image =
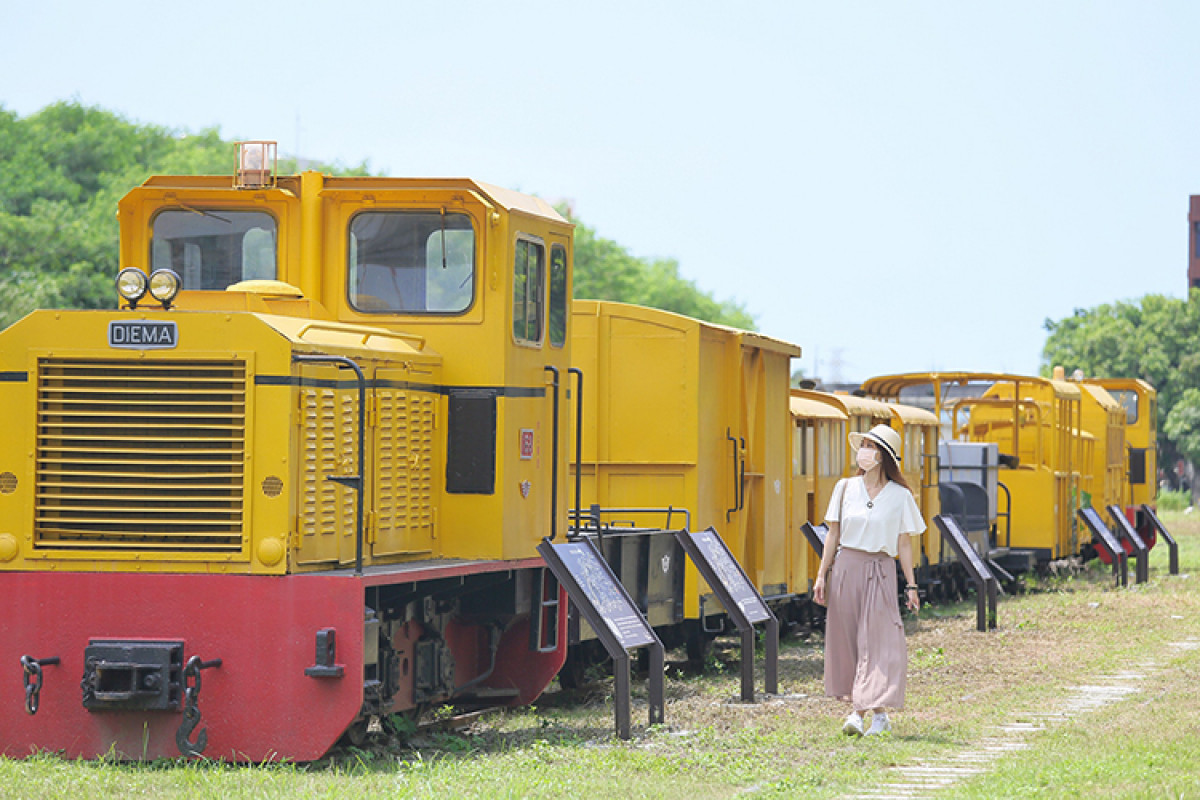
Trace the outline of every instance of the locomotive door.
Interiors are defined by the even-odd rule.
[[[371,466],[368,470],[370,499],[366,536],[374,556],[419,555],[431,553],[433,548],[434,522],[433,476],[435,472],[434,423],[438,397],[431,392],[415,390],[406,386],[409,375],[381,370],[377,372],[376,389],[372,392],[369,437],[372,448]]]
[[[300,385],[298,389],[298,434],[294,439],[299,450],[295,459],[300,497],[297,517],[298,541],[297,563],[303,565],[353,564],[356,557],[356,492],[329,479],[329,477],[353,475],[357,470],[356,446],[359,413],[356,381],[343,381],[335,367],[304,365],[300,371]]]

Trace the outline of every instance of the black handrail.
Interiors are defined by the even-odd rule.
[[[544,371],[552,373],[553,377],[553,399],[552,448],[552,483],[550,541],[556,539],[557,523],[558,462],[559,438],[559,371],[556,367],[548,365],[544,367]]]
[[[729,521],[733,512],[739,511],[739,501],[740,491],[738,471],[739,461],[738,442],[736,438],[731,435],[731,431],[727,427],[727,439],[733,446],[733,474],[734,488],[733,507],[726,510],[726,520]]]
[[[303,354],[293,354],[292,358],[293,362],[310,363],[325,363],[353,370],[357,376],[359,399],[358,451],[358,474],[354,476],[326,476],[327,479],[353,489],[357,492],[356,545],[356,559],[355,574],[360,577],[363,573],[363,529],[364,481],[365,463],[366,381],[363,371],[352,359],[342,356]]]
[[[740,445],[739,457],[740,459],[740,481],[738,501],[738,511],[744,510],[745,482],[745,464],[746,460],[745,456],[746,450],[745,437],[739,437]]]
[[[576,414],[575,469],[575,510],[581,509],[582,438],[583,432],[582,428],[583,410],[583,388],[584,376],[582,370],[576,367],[569,367],[568,372],[576,375],[577,381]]]

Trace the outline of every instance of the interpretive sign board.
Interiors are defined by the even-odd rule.
[[[630,665],[629,650],[648,646],[650,655],[649,684],[649,710],[650,724],[663,723],[665,651],[662,644],[647,620],[593,543],[586,538],[558,543],[543,539],[537,550],[561,584],[565,587],[573,603],[591,626],[608,653],[614,660],[616,729],[621,739],[630,739]]]
[[[1106,508],[1115,525],[1115,532],[1124,537],[1130,543],[1137,561],[1135,568],[1135,583],[1149,582],[1148,569],[1149,548],[1124,514],[1120,507],[1115,505],[1108,505]]]
[[[977,552],[966,535],[953,517],[949,515],[936,515],[933,520],[942,533],[944,541],[948,541],[966,570],[976,584],[977,604],[977,630],[982,631],[996,628],[997,624],[998,583],[994,575]]]
[[[1160,536],[1167,542],[1169,554],[1169,575],[1179,575],[1178,546],[1175,539],[1163,524],[1153,508],[1143,503],[1141,509],[1148,518]]]
[[[742,635],[742,699],[748,703],[754,699],[753,681],[754,625],[761,622],[766,624],[765,661],[765,690],[767,694],[778,694],[778,621],[755,586],[714,528],[710,527],[703,531],[695,532],[683,530],[676,533],[676,538],[711,588]]]
[[[1116,581],[1119,586],[1127,586],[1127,560],[1125,550],[1094,509],[1089,507],[1077,509],[1077,514],[1091,532],[1093,537],[1093,542],[1107,552],[1112,560],[1113,570]]]
[[[801,527],[802,532],[819,559],[823,557],[824,546],[828,532],[828,526],[824,524],[814,526],[811,522],[805,522]]]

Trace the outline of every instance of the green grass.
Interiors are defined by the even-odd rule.
[[[785,642],[779,663],[782,697],[750,705],[737,702],[739,679],[736,663],[702,677],[669,673],[665,725],[647,729],[644,685],[635,686],[635,738],[627,743],[613,738],[611,683],[600,682],[567,705],[550,693],[534,707],[492,714],[461,733],[419,732],[407,746],[346,752],[317,764],[244,767],[210,763],[165,762],[146,765],[65,761],[52,756],[0,761],[0,797],[35,798],[335,798],[370,795],[424,798],[721,798],[745,793],[757,797],[832,797],[863,792],[887,779],[893,766],[946,760],[977,747],[995,724],[1059,704],[1070,688],[1154,657],[1165,665],[1146,678],[1133,696],[1026,737],[1027,749],[995,761],[988,772],[945,789],[940,796],[970,798],[1054,796],[1099,798],[1200,797],[1200,709],[1192,698],[1200,675],[1200,649],[1175,653],[1167,644],[1200,636],[1200,577],[1166,577],[1166,546],[1154,550],[1150,584],[1119,590],[1101,564],[1079,574],[1042,580],[1037,591],[1001,599],[998,631],[976,632],[974,602],[923,610],[919,628],[910,638],[908,709],[894,715],[895,734],[880,740],[849,739],[838,733],[843,706],[822,696],[820,637]],[[1200,572],[1200,514],[1167,513],[1164,520],[1180,541],[1183,572]],[[730,642],[716,656],[728,660],[738,656]]]

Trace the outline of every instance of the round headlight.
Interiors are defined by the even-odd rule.
[[[149,292],[154,299],[168,306],[178,294],[181,288],[181,280],[178,274],[169,269],[160,269],[152,273],[149,279]]]
[[[145,273],[136,268],[125,268],[118,273],[116,284],[120,296],[134,305],[146,294],[148,281]]]

